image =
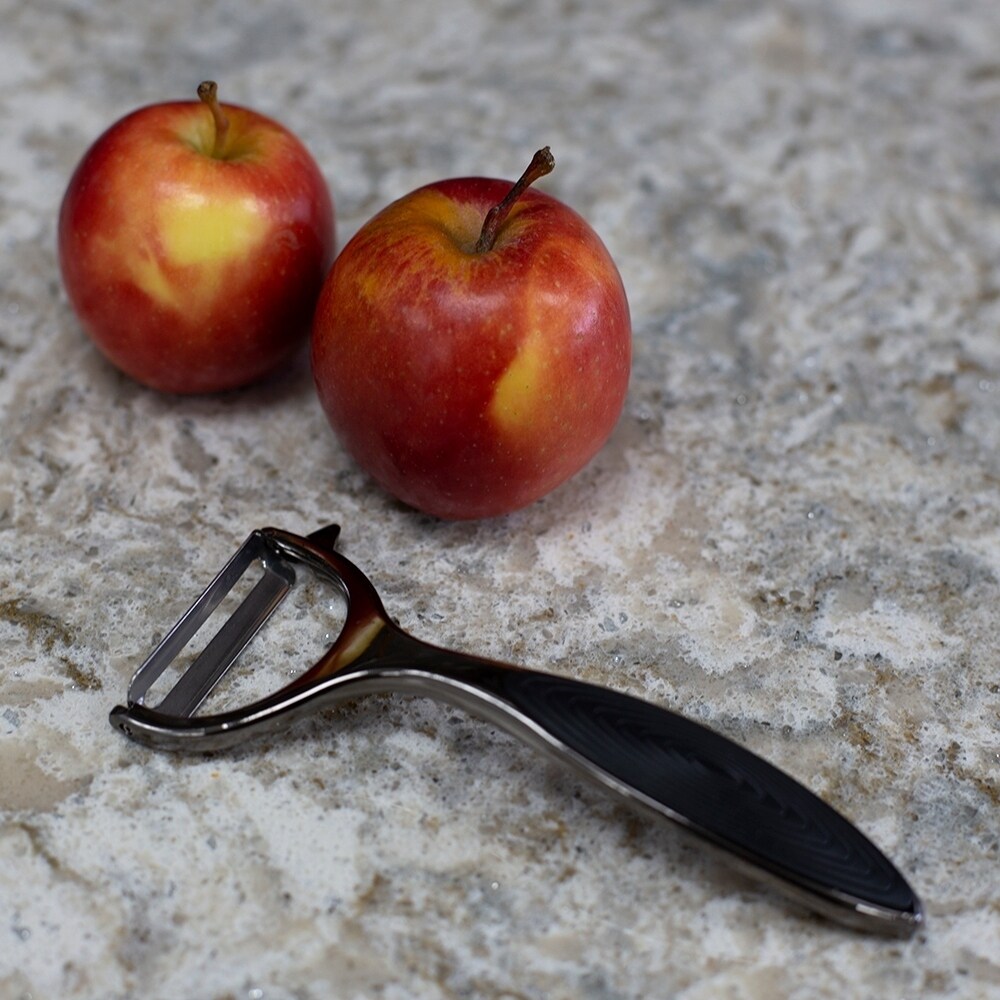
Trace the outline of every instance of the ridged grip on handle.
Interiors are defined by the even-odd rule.
[[[644,701],[605,688],[538,672],[486,668],[476,671],[476,680],[576,756],[593,777],[610,776],[612,786],[697,832],[746,861],[798,889],[814,904],[818,898],[831,905],[818,907],[850,922],[918,923],[921,917],[920,902],[898,870],[857,828],[794,779],[736,743],[695,722]]]

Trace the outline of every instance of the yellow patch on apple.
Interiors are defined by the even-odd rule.
[[[128,269],[134,284],[153,300],[166,307],[173,308],[179,308],[179,298],[155,256],[137,254],[129,260]]]
[[[158,222],[164,249],[170,261],[180,266],[198,265],[214,261],[225,261],[252,253],[263,240],[268,230],[268,222],[257,209],[253,199],[239,198],[228,201],[207,203],[207,199],[197,194],[188,194],[183,197],[167,203],[161,209]]]
[[[545,400],[545,366],[543,358],[543,337],[535,330],[524,342],[511,362],[496,383],[489,408],[489,414],[494,423],[508,433],[520,433],[527,429],[534,421],[539,403]]]
[[[160,256],[155,253],[137,253],[131,258],[130,269],[135,284],[162,306],[174,309],[186,308],[193,299],[200,300],[216,293],[217,274],[203,266],[237,260],[252,255],[266,237],[269,227],[267,220],[257,211],[253,201],[246,199],[209,203],[202,196],[188,194],[162,205],[156,219],[161,258],[173,266],[201,268],[195,280],[180,288],[165,272]]]

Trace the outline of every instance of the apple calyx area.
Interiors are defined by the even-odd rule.
[[[527,188],[536,180],[552,171],[556,162],[548,145],[536,152],[527,168],[502,200],[491,208],[485,219],[478,239],[474,249],[474,253],[483,253],[492,250],[498,234],[510,211],[514,204]]]
[[[228,151],[227,146],[230,123],[222,108],[218,99],[218,88],[215,81],[204,81],[198,86],[197,93],[199,98],[208,108],[212,116],[214,128],[214,137],[211,149],[206,152],[215,159],[226,159]]]

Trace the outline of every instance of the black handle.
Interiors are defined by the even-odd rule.
[[[784,883],[784,888],[827,915],[869,929],[910,930],[923,919],[920,901],[898,870],[856,827],[793,778],[732,741],[689,719],[634,697],[572,679],[481,662],[477,667],[463,671],[464,679],[474,681],[533,723],[548,748],[610,787],[693,830]]]

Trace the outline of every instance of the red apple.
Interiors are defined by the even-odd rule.
[[[564,203],[527,186],[553,166],[546,147],[517,183],[483,178],[452,179],[424,186],[388,206],[362,227],[341,252],[323,286],[313,327],[312,364],[320,401],[335,432],[356,461],[388,491],[415,508],[445,519],[493,517],[521,508],[548,493],[587,464],[609,436],[622,410],[630,371],[631,333],[628,306],[619,271],[594,230]]]
[[[322,174],[303,144],[283,126],[249,109],[218,103],[214,82],[199,87],[200,101],[166,103],[141,108],[117,122],[92,145],[74,173],[62,204],[59,222],[59,259],[68,296],[87,333],[109,360],[138,381],[162,391],[186,393],[219,391],[255,382],[283,364],[303,344],[333,249],[333,206]]]

